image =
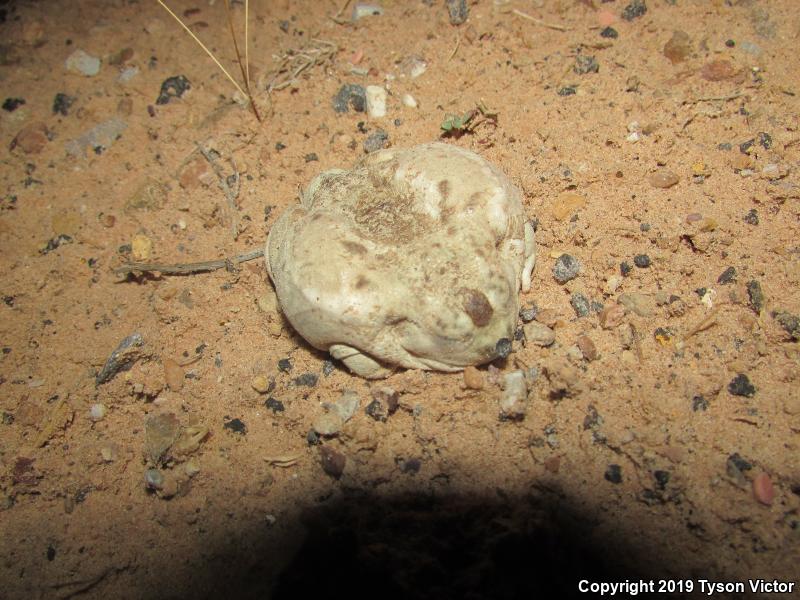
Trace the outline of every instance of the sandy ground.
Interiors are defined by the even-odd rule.
[[[290,597],[333,590],[390,597],[532,597],[535,592],[574,594],[580,581],[679,580],[699,591],[702,580],[745,583],[759,578],[797,583],[800,542],[799,242],[798,13],[791,0],[495,1],[469,2],[467,22],[454,26],[444,2],[384,1],[383,14],[350,21],[351,8],[331,1],[250,3],[250,76],[262,123],[239,101],[234,87],[155,1],[0,2],[2,197],[0,201],[0,597],[12,598]],[[358,161],[367,139],[382,128],[395,148],[440,139],[447,115],[469,112],[480,103],[498,115],[446,141],[475,151],[500,166],[524,192],[526,214],[536,222],[539,257],[531,291],[520,297],[529,329],[556,341],[517,339],[509,358],[464,375],[400,371],[380,383],[361,380],[306,344],[282,318],[262,260],[195,275],[117,274],[115,269],[136,258],[164,264],[224,259],[262,248],[272,223],[318,172]],[[222,2],[173,0],[173,7],[239,78]],[[390,93],[386,118],[333,111],[333,97],[346,84],[383,85]],[[529,374],[530,389],[522,420],[500,420],[498,380],[517,368]],[[334,436],[308,436],[315,423],[347,390],[359,395],[359,410]],[[552,270],[564,252],[580,261],[578,277],[560,285]],[[395,393],[400,407],[382,421],[367,405]],[[179,78],[162,105],[156,102],[166,79],[182,75],[191,86],[178,98]],[[234,25],[243,25],[244,5],[233,3]],[[125,338],[133,344],[103,368]]]

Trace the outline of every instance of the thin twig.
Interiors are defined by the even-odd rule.
[[[273,72],[266,86],[268,94],[292,85],[302,72],[330,60],[338,50],[337,45],[328,41],[316,39],[311,39],[307,45],[298,50],[290,50],[281,55],[276,57],[279,62],[277,69]]]
[[[214,55],[171,9],[161,0],[156,1],[176,20],[217,65],[243,96],[249,96],[235,80]]]
[[[691,99],[687,99],[682,102],[683,105],[691,104],[695,104],[703,102],[725,101],[729,101],[740,97],[743,95],[739,90],[729,95],[716,97],[702,97]]]
[[[561,25],[548,23],[534,17],[517,9],[513,9],[512,12],[517,15],[532,22],[537,25],[548,28],[564,32],[569,30],[569,28]]]
[[[115,269],[114,273],[118,275],[125,275],[137,272],[157,272],[170,275],[183,275],[204,272],[209,272],[224,268],[229,271],[233,271],[238,264],[259,258],[264,256],[264,250],[263,249],[224,259],[192,263],[180,263],[172,264],[156,263],[130,262]]]
[[[351,0],[345,0],[344,4],[339,8],[336,14],[330,17],[334,22],[340,25],[347,24],[349,21],[340,17],[342,14],[350,4]]]
[[[233,158],[229,159],[234,170],[234,185],[232,188],[228,183],[227,178],[217,162],[216,157],[212,152],[198,145],[198,149],[211,166],[218,178],[220,187],[225,195],[231,216],[231,223],[233,239],[236,240],[239,234],[239,225],[238,208],[236,202],[240,188],[240,177]]]
[[[458,50],[460,46],[460,35],[457,34],[456,38],[456,42],[455,46],[447,60],[448,62],[450,61],[455,57]]]

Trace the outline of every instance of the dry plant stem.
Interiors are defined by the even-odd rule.
[[[189,28],[162,0],[156,0],[181,26],[206,53],[231,82],[242,95],[248,99],[251,107],[258,121],[261,122],[261,118],[256,107],[252,96],[249,91],[249,85],[246,91],[240,86],[215,56]],[[242,65],[237,49],[237,56],[240,66]],[[232,33],[235,47],[236,45],[236,40]]]
[[[228,180],[225,176],[216,160],[215,154],[205,148],[198,146],[199,150],[203,156],[209,163],[217,176],[219,181],[219,185],[225,195],[229,210],[231,214],[231,224],[233,239],[236,240],[239,234],[239,225],[238,208],[236,202],[239,192],[240,177],[234,161],[230,159],[233,168],[234,186],[232,187],[228,184]]]
[[[334,22],[340,25],[347,24],[349,21],[340,17],[342,14],[350,4],[351,0],[346,0],[338,10],[336,14],[330,17]]]
[[[262,122],[259,114],[255,105],[249,84],[249,64],[245,68],[247,57],[243,63],[239,49],[237,40],[233,26],[232,13],[230,7],[230,0],[225,0],[226,12],[230,31],[238,64],[245,84],[246,94],[254,114],[259,122]],[[248,54],[248,43],[247,34],[245,34],[245,58]],[[246,16],[247,14],[247,6],[250,2],[246,1]]]
[[[564,32],[570,30],[567,27],[555,24],[548,23],[533,17],[532,16],[517,9],[513,9],[512,13],[530,21],[537,25],[548,28]]]
[[[299,50],[290,50],[277,58],[280,63],[266,86],[269,95],[273,91],[282,89],[291,85],[301,73],[316,65],[329,60],[334,56],[338,48],[335,43],[317,39],[311,39],[309,43]]]
[[[184,275],[218,270],[224,268],[229,271],[234,271],[238,264],[259,258],[264,256],[264,250],[262,249],[224,259],[192,263],[178,263],[174,264],[156,263],[131,262],[114,269],[116,275],[126,275],[137,272],[157,272],[169,275]]]

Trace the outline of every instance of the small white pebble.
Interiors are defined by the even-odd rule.
[[[705,293],[701,299],[701,302],[709,309],[713,308],[714,300],[717,294],[715,290],[709,288]]]
[[[369,118],[380,118],[386,116],[386,108],[387,92],[383,87],[377,86],[366,86],[366,107]]]
[[[96,422],[102,420],[105,416],[107,412],[107,408],[104,404],[100,403],[94,403],[90,408],[89,413],[89,417],[92,421]]]
[[[418,104],[417,100],[410,94],[404,94],[402,97],[402,104],[407,107],[412,108],[417,108]]]
[[[638,132],[632,132],[627,136],[626,140],[631,143],[635,143],[639,141],[641,138],[641,134]]]

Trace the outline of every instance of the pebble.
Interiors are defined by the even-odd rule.
[[[104,404],[100,403],[95,403],[90,407],[89,412],[89,418],[94,422],[102,421],[107,413],[107,408]]]
[[[184,384],[185,378],[184,368],[174,360],[170,358],[165,358],[163,362],[166,383],[171,390],[176,392],[181,390]]]
[[[573,72],[579,75],[583,75],[591,73],[599,73],[599,64],[594,56],[578,54],[575,59],[575,63],[573,67]]]
[[[292,371],[293,365],[290,358],[283,358],[278,361],[277,367],[280,372],[288,373]]]
[[[746,286],[751,307],[758,314],[760,314],[764,307],[765,298],[760,283],[756,280],[751,280],[747,282]]]
[[[610,275],[607,280],[603,290],[604,294],[609,295],[613,295],[622,283],[623,279],[620,275]]]
[[[340,416],[344,422],[349,421],[354,415],[358,409],[360,402],[357,392],[350,390],[344,390],[337,401],[333,405],[334,409]],[[384,387],[379,389],[388,390],[389,393],[396,394],[391,388]]]
[[[608,26],[600,31],[600,36],[604,38],[614,39],[618,38],[619,34],[618,34],[617,30],[610,26]]]
[[[504,359],[508,357],[512,351],[512,341],[508,338],[502,338],[497,341],[495,348],[495,356],[501,359]]]
[[[187,90],[191,89],[191,85],[188,79],[183,74],[166,78],[162,83],[159,94],[155,102],[158,105],[166,105],[174,98],[181,98]]]
[[[129,369],[135,361],[141,357],[140,348],[144,345],[143,337],[138,333],[133,333],[122,340],[106,361],[103,367],[96,377],[96,384],[103,384],[111,380],[118,372]]]
[[[702,78],[708,81],[717,82],[729,79],[736,75],[736,70],[731,61],[724,59],[718,59],[705,64],[701,69],[700,74]]]
[[[746,374],[737,374],[728,385],[728,390],[732,395],[746,397],[752,397],[756,394],[756,389],[752,384]]]
[[[793,415],[800,415],[800,395],[788,395],[784,398],[783,403],[783,409],[786,414]]]
[[[579,261],[574,257],[568,254],[562,254],[556,261],[553,270],[554,277],[559,284],[563,284],[575,278],[579,273],[581,265]]]
[[[667,170],[660,170],[648,176],[648,180],[651,186],[660,189],[666,189],[675,185],[679,182],[679,178],[674,172]]]
[[[527,323],[532,321],[536,319],[538,312],[538,308],[534,305],[519,309],[519,316],[523,323]]]
[[[418,104],[417,100],[410,94],[406,94],[408,93],[402,95],[401,101],[404,106],[411,108],[417,108]]]
[[[344,420],[338,412],[326,412],[315,419],[312,427],[315,432],[321,436],[330,437],[339,433],[344,424]]]
[[[180,186],[184,189],[190,190],[194,190],[200,187],[209,187],[216,179],[209,162],[200,156],[196,156],[185,164],[181,170],[178,181]]]
[[[632,268],[630,264],[624,261],[620,263],[620,273],[622,277],[627,277],[630,273],[632,270]]]
[[[623,305],[626,309],[641,317],[651,317],[654,313],[653,301],[650,297],[644,294],[636,292],[621,294],[618,300],[619,304]]]
[[[551,213],[554,218],[559,221],[565,221],[586,205],[586,199],[581,195],[571,192],[566,192],[559,195],[554,202],[551,208]]]
[[[164,482],[164,477],[162,473],[157,469],[147,469],[144,474],[145,486],[149,489],[155,490],[159,490],[163,488]]]
[[[386,116],[386,109],[387,93],[384,87],[371,85],[366,87],[365,91],[366,99],[366,109],[367,113],[370,118],[381,118]]]
[[[682,62],[688,57],[692,50],[690,37],[686,32],[679,30],[675,30],[671,38],[665,45],[663,51],[664,56],[670,60],[672,64],[676,64]]]
[[[367,406],[365,413],[377,421],[386,421],[389,417],[395,413],[399,404],[400,395],[390,387],[382,386],[371,391],[372,401]]]
[[[200,472],[200,467],[196,459],[192,458],[187,461],[184,466],[184,470],[185,474],[189,477],[193,477]]]
[[[174,413],[169,412],[167,413],[151,414],[145,421],[145,454],[151,465],[158,465],[166,456],[168,450],[177,439],[180,432],[180,423],[177,417]]]
[[[649,256],[645,254],[639,254],[634,257],[634,263],[636,267],[641,268],[649,268],[652,264]]]
[[[465,387],[469,389],[478,390],[483,389],[484,385],[484,378],[482,372],[474,366],[467,366],[463,372],[463,379]]]
[[[590,362],[596,360],[599,356],[594,342],[586,335],[581,335],[577,337],[576,343],[582,354],[584,359]]]
[[[752,484],[752,488],[755,499],[762,504],[769,506],[772,504],[775,496],[775,492],[773,484],[769,475],[763,472],[759,472],[753,479]]]
[[[81,49],[77,49],[65,60],[65,66],[68,71],[90,77],[96,76],[99,72],[101,64],[100,59],[90,55]]]
[[[55,95],[53,102],[52,109],[53,114],[60,114],[63,116],[68,116],[69,110],[76,100],[76,98],[60,92]]]
[[[524,376],[524,372],[520,370],[516,370],[505,375],[503,379],[503,392],[500,402],[500,418],[503,420],[519,420],[523,419],[527,411],[527,384]]]
[[[270,387],[268,379],[263,375],[256,375],[251,381],[251,387],[260,394],[264,394],[268,392]]]
[[[644,15],[647,11],[645,0],[632,0],[623,10],[621,17],[627,21],[631,21]]]
[[[469,15],[469,9],[465,0],[446,0],[446,4],[449,14],[450,24],[457,26],[463,24],[467,19]]]
[[[732,266],[725,269],[720,275],[716,282],[723,285],[732,283],[736,281],[736,268]]]
[[[9,97],[3,102],[2,106],[3,110],[8,112],[12,112],[16,110],[20,106],[24,105],[27,102],[21,98],[13,98]]]
[[[706,411],[709,405],[707,400],[701,395],[697,395],[692,398],[692,410],[695,412],[702,411]]]
[[[428,67],[428,62],[422,57],[413,53],[402,60],[399,66],[401,74],[412,79],[418,78],[426,72]]]
[[[626,313],[625,307],[621,304],[615,303],[604,308],[599,314],[599,321],[602,329],[613,329],[622,323]]]
[[[605,472],[604,477],[606,480],[614,484],[618,484],[623,481],[622,474],[621,466],[617,464],[609,464]]]
[[[131,241],[131,253],[133,260],[139,262],[146,261],[151,257],[153,248],[153,243],[150,238],[143,234],[136,234]]]
[[[41,152],[49,141],[49,132],[45,124],[41,122],[34,122],[22,128],[16,135],[12,141],[9,148],[11,150],[18,148],[27,154],[37,154]]]
[[[282,401],[278,400],[273,397],[269,397],[264,404],[266,408],[271,409],[274,413],[285,412],[285,407]]]
[[[366,91],[363,86],[356,84],[344,84],[333,98],[333,107],[336,113],[347,113],[351,107],[357,112],[365,112],[366,108]]]
[[[228,430],[235,434],[246,436],[247,430],[246,424],[240,419],[238,418],[229,419],[226,416],[223,424],[223,428]]]
[[[126,83],[130,81],[140,73],[139,68],[134,65],[130,65],[124,67],[119,73],[116,80],[120,83]]]
[[[384,11],[382,7],[376,5],[363,3],[356,3],[353,7],[351,19],[354,22],[364,17],[371,16],[379,16],[383,15]]]
[[[389,135],[383,129],[379,129],[374,133],[372,134],[364,141],[363,146],[364,152],[368,154],[372,153],[387,147],[389,139]]]
[[[571,295],[570,303],[578,318],[580,318],[588,316],[590,312],[590,303],[586,296],[579,292],[576,292]]]
[[[773,317],[789,336],[792,341],[800,341],[800,317],[787,312],[778,311],[778,312],[773,313]]]
[[[86,155],[88,149],[92,150],[96,154],[100,154],[113,145],[127,128],[127,123],[119,117],[115,117],[99,124],[85,132],[77,138],[68,142],[65,146],[67,153],[74,157],[81,157]]]
[[[523,329],[526,341],[535,345],[543,347],[547,347],[553,344],[555,340],[555,332],[549,327],[544,324],[537,321],[533,321],[523,325]]]
[[[321,465],[324,472],[335,479],[339,479],[343,474],[346,464],[346,458],[344,454],[329,446],[325,445],[320,448],[320,453]]]
[[[302,386],[313,387],[317,385],[318,381],[318,376],[313,373],[304,373],[298,377],[293,380],[294,386]]]

